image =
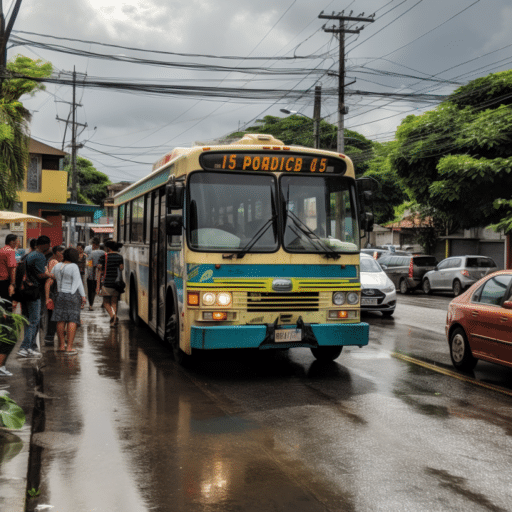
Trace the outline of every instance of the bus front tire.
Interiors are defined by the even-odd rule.
[[[329,362],[333,361],[339,357],[342,351],[343,347],[337,347],[323,346],[325,347],[311,348],[312,355],[319,361],[324,362]]]
[[[175,362],[181,365],[185,365],[188,362],[189,356],[182,351],[179,345],[179,326],[178,317],[176,312],[169,315],[167,320],[166,327],[166,340],[171,346]]]

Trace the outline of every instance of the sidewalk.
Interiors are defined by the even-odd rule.
[[[40,347],[44,357],[37,359],[28,359],[17,357],[17,352],[21,344],[21,338],[13,350],[7,361],[7,369],[13,373],[13,377],[0,377],[0,392],[7,391],[12,399],[23,408],[26,415],[26,422],[23,428],[19,430],[8,430],[0,427],[0,512],[25,512],[26,508],[27,484],[35,482],[34,488],[38,488],[38,476],[29,474],[32,467],[37,466],[38,449],[31,450],[31,437],[34,432],[38,432],[44,429],[44,393],[43,378],[51,379],[56,360],[53,356],[54,347]],[[108,329],[108,315],[102,313],[98,319],[99,304],[96,303],[94,321],[104,323]],[[119,316],[121,320],[128,320],[128,308],[124,303],[120,303]],[[87,323],[88,314],[84,311],[82,318]],[[76,342],[81,338],[80,328],[77,332]]]

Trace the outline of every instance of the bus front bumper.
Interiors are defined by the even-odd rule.
[[[361,347],[368,344],[369,334],[369,324],[361,322],[353,324],[304,324],[289,326],[278,326],[274,324],[259,325],[217,326],[191,326],[191,348],[202,350],[250,348],[271,349],[300,347],[315,348],[323,346],[357,346]],[[302,334],[301,341],[287,342],[275,342],[275,329],[300,329]]]

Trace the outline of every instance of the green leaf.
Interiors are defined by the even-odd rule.
[[[13,400],[8,397],[4,395],[0,397],[0,420],[1,424],[7,428],[12,429],[18,429],[22,428],[25,423],[26,419],[25,414],[22,408],[16,404]]]

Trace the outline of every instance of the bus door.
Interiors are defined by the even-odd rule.
[[[160,191],[160,218],[159,225],[158,248],[158,309],[157,318],[158,332],[163,338],[165,334],[166,314],[166,291],[168,279],[167,236],[166,217],[166,197],[165,190],[163,187]]]
[[[165,189],[162,188],[151,193],[152,214],[151,219],[150,260],[149,313],[149,323],[163,338],[165,331],[165,294],[167,279],[167,247],[166,224]]]
[[[151,192],[151,198],[150,202],[151,206],[150,249],[150,261],[149,270],[150,274],[149,285],[149,309],[148,313],[149,323],[155,330],[157,329],[158,293],[158,251],[159,228],[160,210],[160,194],[159,189],[155,191]]]

